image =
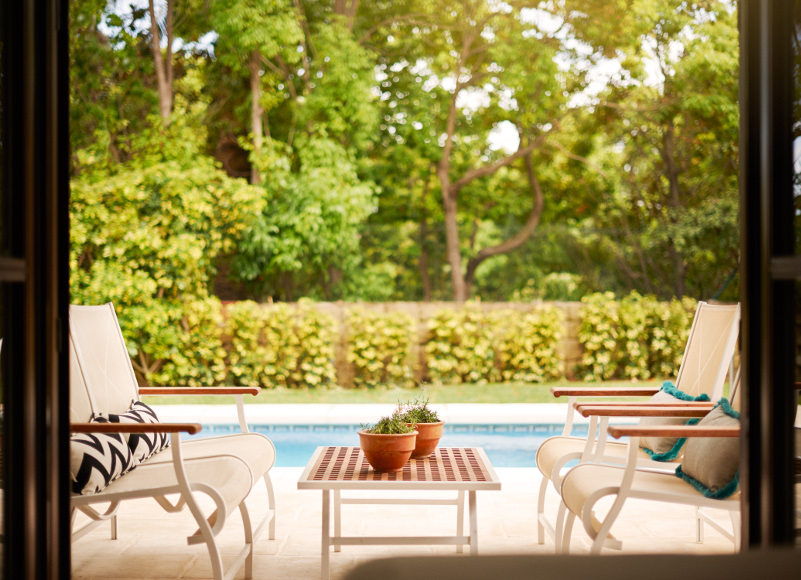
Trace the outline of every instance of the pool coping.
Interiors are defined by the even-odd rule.
[[[248,424],[291,425],[358,425],[364,423],[373,423],[381,417],[390,414],[394,408],[391,404],[260,404],[246,405],[246,416]],[[431,405],[438,413],[441,419],[451,424],[545,424],[562,425],[566,418],[567,404],[466,404],[452,403]],[[195,422],[207,425],[238,424],[235,405],[153,405],[162,422]],[[575,424],[586,424],[589,420],[576,415]],[[616,419],[614,423],[632,423],[637,419]]]

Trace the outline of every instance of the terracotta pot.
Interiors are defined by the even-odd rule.
[[[420,423],[414,424],[418,431],[415,448],[411,456],[413,458],[422,458],[427,457],[433,453],[437,445],[443,434],[444,420],[436,423]]]
[[[406,434],[374,434],[359,430],[360,445],[368,462],[374,470],[387,472],[400,471],[408,461],[414,449],[418,431]]]

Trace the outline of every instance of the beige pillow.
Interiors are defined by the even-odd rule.
[[[665,437],[640,437],[639,446],[655,461],[671,461],[676,460],[686,438]],[[661,389],[649,401],[663,404],[669,404],[684,401],[708,401],[709,397],[703,394],[698,397],[693,397],[679,390],[669,381],[665,381]],[[639,426],[671,426],[697,423],[697,419],[689,421],[685,418],[678,418],[649,417],[640,419]]]
[[[676,468],[676,475],[690,483],[705,496],[716,499],[723,499],[730,496],[737,490],[739,483],[740,447],[739,438],[731,437],[693,437],[686,443],[682,464]],[[728,402],[724,397],[711,412],[697,424],[715,427],[740,425],[739,414],[731,408]]]

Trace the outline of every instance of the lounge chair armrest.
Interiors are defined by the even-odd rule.
[[[70,428],[70,433],[174,433],[185,432],[191,434],[196,434],[200,432],[203,427],[197,423],[104,423],[90,422],[88,423],[71,423]]]
[[[607,387],[553,387],[549,390],[554,397],[571,396],[612,396],[616,397],[623,396],[651,396],[655,394],[659,391],[660,387],[619,387],[615,388]]]
[[[675,426],[645,426],[623,425],[610,425],[607,430],[610,435],[616,439],[624,436],[635,437],[649,437],[653,436],[660,437],[738,437],[740,434],[740,426],[723,426],[723,427],[691,425]]]
[[[139,395],[236,395],[243,394],[258,395],[261,389],[257,387],[139,387]]]
[[[700,407],[672,406],[624,406],[612,405],[600,406],[594,405],[588,406],[577,404],[575,409],[584,417],[598,416],[603,417],[646,417],[703,417],[708,414],[712,407],[708,406]]]
[[[660,407],[669,408],[704,408],[710,411],[716,404],[710,401],[685,401],[675,400],[677,401],[667,403],[663,401],[662,402],[642,401],[638,402],[634,401],[610,402],[590,401],[577,401],[574,405],[575,408],[613,407],[627,408],[630,407],[641,407],[656,408]]]

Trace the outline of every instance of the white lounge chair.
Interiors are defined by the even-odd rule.
[[[692,484],[676,476],[675,467],[669,472],[642,469],[638,465],[639,437],[739,437],[740,426],[705,426],[702,422],[698,425],[664,426],[609,426],[607,432],[615,438],[628,436],[626,466],[621,466],[586,463],[575,466],[562,477],[560,495],[567,512],[561,544],[561,553],[568,554],[574,520],[579,516],[585,530],[592,540],[591,553],[597,554],[605,547],[620,549],[622,544],[610,535],[611,529],[628,497],[696,507],[697,525],[697,540],[701,537],[703,522],[707,523],[733,542],[735,551],[739,550],[740,505],[739,490],[723,499],[715,499],[705,496]],[[724,510],[730,515],[732,531],[725,529],[706,513],[706,509]],[[599,520],[594,509],[598,501],[609,495],[615,496],[615,500],[603,520]],[[739,408],[739,371],[732,387],[731,409],[736,412]],[[675,416],[690,416],[683,413],[678,409]],[[689,457],[683,455],[682,465]]]
[[[542,475],[537,504],[538,544],[544,544],[546,532],[554,541],[558,553],[561,548],[562,526],[565,513],[562,503],[554,526],[545,515],[545,502],[549,484],[559,494],[561,489],[561,473],[567,464],[574,461],[625,465],[627,456],[627,444],[606,441],[609,416],[590,414],[590,423],[587,437],[570,436],[577,407],[577,398],[587,396],[646,396],[655,394],[659,389],[634,387],[621,389],[570,387],[551,389],[555,396],[568,396],[568,413],[562,435],[549,438],[537,450],[536,463]],[[699,301],[693,321],[682,361],[675,383],[677,388],[689,395],[696,397],[704,393],[716,400],[722,395],[726,374],[732,360],[739,331],[740,305],[713,305]],[[653,461],[644,451],[638,450],[636,459],[641,467],[664,468],[664,464]],[[696,403],[682,403],[688,407],[711,408],[712,404]],[[596,429],[599,435],[596,441]]]
[[[246,578],[252,578],[253,545],[267,526],[270,540],[275,538],[275,499],[268,472],[275,462],[275,448],[268,438],[260,434],[248,433],[244,417],[243,394],[258,394],[257,388],[139,388],[113,307],[111,303],[100,306],[71,306],[69,334],[71,432],[76,433],[161,433],[170,435],[170,446],[142,462],[97,493],[71,495],[73,526],[77,510],[85,514],[93,521],[73,533],[74,542],[101,521],[112,520],[112,539],[116,538],[116,516],[121,500],[152,497],[168,512],[177,512],[188,506],[199,528],[186,539],[190,545],[205,543],[210,556],[214,580],[231,579],[244,564]],[[181,432],[196,433],[202,427],[197,424],[130,424],[89,422],[97,414],[123,414],[144,394],[209,394],[236,395],[242,433],[181,442]],[[215,538],[235,508],[241,513],[245,541],[244,546],[228,571],[224,574],[221,556]],[[261,478],[265,482],[270,505],[267,513],[254,531],[245,500]],[[201,493],[214,501],[214,511],[205,515],[197,501]],[[109,504],[105,509],[97,509],[97,504]]]

